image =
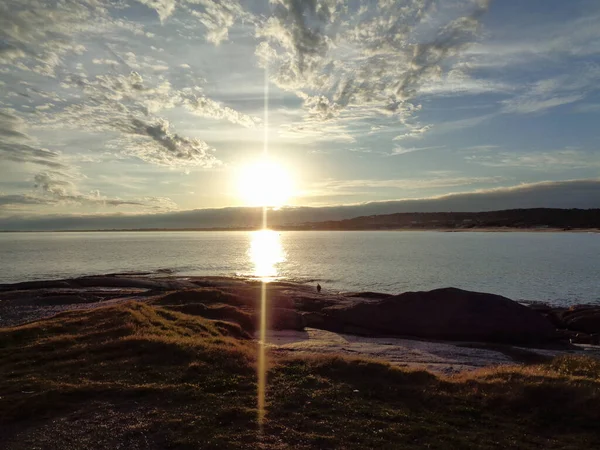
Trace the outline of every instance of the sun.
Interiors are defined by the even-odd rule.
[[[286,204],[293,194],[293,182],[290,173],[282,166],[274,161],[266,160],[262,160],[246,166],[241,169],[238,178],[238,188],[239,194],[247,206],[255,206],[280,207]]]

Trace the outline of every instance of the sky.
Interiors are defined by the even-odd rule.
[[[416,210],[489,210],[516,207],[600,207],[600,3],[596,0],[378,0],[1,0],[0,5],[0,228],[59,222],[63,225],[96,217],[109,226],[135,214],[139,224],[154,217],[182,217],[191,211],[250,206],[254,183],[277,192],[285,180],[285,205],[321,211],[344,211],[351,216],[370,202],[382,202],[377,212]],[[273,176],[252,169],[264,156],[266,140]]]

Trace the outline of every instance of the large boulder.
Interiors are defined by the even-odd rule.
[[[422,292],[408,292],[373,302],[362,302],[357,304],[325,308],[323,312],[331,318],[330,322],[335,324],[336,331],[343,331],[354,327],[366,330],[375,335],[401,335],[435,339],[496,342],[527,344],[546,342],[555,338],[555,327],[539,313],[510,299],[497,295],[467,291],[455,288],[444,288]]]
[[[582,306],[568,311],[563,314],[563,320],[565,323],[567,328],[571,330],[580,331],[591,334],[600,333],[600,307]]]

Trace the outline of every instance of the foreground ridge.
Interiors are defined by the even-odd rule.
[[[255,359],[256,345],[238,326],[190,315],[138,302],[127,303],[85,311],[68,312],[29,324],[0,330],[1,429],[5,448],[90,448],[255,448],[259,444],[266,448],[424,448],[517,446],[521,448],[590,448],[600,444],[596,426],[600,416],[596,405],[600,395],[600,363],[585,357],[561,357],[544,364],[489,368],[448,378],[426,372],[396,368],[376,361],[335,356],[300,356],[274,355],[269,374],[267,415],[260,444],[257,432]]]

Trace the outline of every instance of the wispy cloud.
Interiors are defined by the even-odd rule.
[[[600,16],[600,10],[597,5],[590,2],[585,9],[585,13],[576,18],[565,20],[559,15],[560,20],[538,23],[520,23],[516,21],[505,33],[501,40],[494,42],[481,43],[473,46],[465,51],[465,57],[472,67],[499,68],[505,68],[543,62],[554,61],[560,58],[577,58],[600,54],[600,31],[597,26]]]
[[[441,76],[437,79],[429,81],[422,86],[419,91],[420,95],[439,96],[445,97],[450,96],[476,95],[487,94],[505,94],[509,95],[517,90],[516,86],[506,81],[480,78],[475,78],[468,74],[470,67],[466,65],[462,68],[456,68]]]
[[[59,169],[66,167],[59,153],[43,148],[37,146],[35,140],[27,134],[26,127],[26,122],[13,111],[8,110],[0,111],[0,136],[2,139],[0,142],[0,160],[10,161],[17,163],[31,164],[50,168]]]
[[[202,140],[183,136],[173,131],[170,122],[156,114],[182,105],[196,115],[218,120],[224,120],[247,127],[254,127],[260,120],[234,110],[197,93],[201,88],[186,88],[182,90],[175,90],[167,80],[150,85],[137,71],[126,75],[100,75],[93,77],[72,75],[63,82],[64,88],[80,90],[86,95],[85,100],[72,105],[67,103],[61,110],[54,109],[47,112],[39,112],[37,116],[40,124],[46,127],[83,129],[93,132],[107,131],[121,133],[115,139],[113,147],[122,149],[124,153],[138,157],[147,162],[169,166],[194,166],[211,167],[220,163],[214,155],[215,149]]]
[[[118,207],[133,207],[139,211],[168,211],[177,209],[177,205],[169,198],[148,196],[131,199],[124,199],[102,195],[97,189],[86,193],[79,192],[75,184],[76,178],[68,175],[63,172],[46,171],[38,173],[34,176],[34,184],[35,190],[22,194],[6,194],[0,193],[0,214],[8,212],[14,213],[25,210],[32,205],[81,205],[94,208],[103,207],[111,208]]]
[[[243,20],[252,21],[253,17],[243,9],[240,3],[236,0],[221,0],[217,1],[211,0],[194,0],[189,2],[186,6],[194,17],[198,18],[200,22],[207,29],[206,38],[207,41],[217,45],[229,38],[229,29],[233,26],[235,22]]]
[[[444,146],[430,146],[428,147],[397,147],[393,149],[390,155],[392,156],[399,155],[416,152],[428,150],[432,150],[444,148]]]
[[[580,113],[593,113],[600,112],[600,103],[583,103],[585,104],[580,104],[576,106],[573,108],[573,112]]]
[[[315,183],[302,195],[307,196],[339,193],[341,192],[346,194],[350,191],[386,188],[395,189],[407,192],[428,189],[432,189],[465,186],[487,184],[498,184],[506,179],[500,176],[488,177],[443,176],[430,176],[432,177],[420,178],[386,179],[331,180]]]
[[[600,168],[600,159],[595,153],[585,152],[580,150],[567,148],[562,150],[530,152],[524,154],[519,152],[499,152],[478,154],[467,156],[466,160],[470,162],[485,166],[494,167],[512,167],[527,168],[535,170],[544,171],[568,168]]]
[[[115,139],[129,155],[139,155],[147,162],[177,166],[194,164],[207,167],[213,165],[216,160],[210,145],[198,139],[182,136],[165,127],[166,119],[158,115],[161,111],[183,106],[194,115],[217,120],[222,120],[247,127],[254,127],[260,120],[235,110],[209,98],[200,88],[194,85],[181,89],[174,89],[170,82],[159,74],[171,69],[169,65],[157,58],[123,49],[122,43],[111,36],[118,33],[135,36],[137,41],[150,42],[154,34],[145,31],[141,23],[118,18],[114,10],[118,5],[92,0],[67,0],[58,4],[37,0],[6,0],[0,4],[0,63],[17,70],[60,79],[60,85],[52,94],[53,103],[36,106],[37,115],[29,120],[30,124],[99,132],[124,133]],[[210,42],[218,42],[227,36],[226,28],[234,23],[225,16],[243,16],[243,9],[233,1],[211,2],[207,1],[139,0],[141,4],[155,10],[161,22],[169,20],[178,10],[193,11],[202,24],[209,28]],[[156,139],[156,134],[146,133],[147,138],[139,152],[133,145],[139,145],[141,133],[131,133],[133,119],[146,122],[149,130],[159,127],[163,129],[162,138]],[[73,66],[72,61],[80,55],[92,56],[91,63],[97,67],[88,69],[94,74],[89,74],[81,62]],[[42,90],[25,86],[23,94],[33,101],[45,95]],[[109,57],[97,56],[98,41],[102,43]],[[4,122],[2,129],[4,133],[18,133],[14,126],[10,130]],[[133,143],[130,134],[138,136]],[[110,72],[98,74],[98,69]]]
[[[32,181],[32,190],[24,193],[0,194],[0,211],[17,211],[36,205],[74,204],[91,206],[112,207],[129,206],[143,211],[156,210],[172,210],[177,206],[169,199],[149,196],[139,199],[125,199],[103,196],[97,189],[87,193],[81,193],[76,186],[82,177],[77,167],[72,165],[70,159],[58,152],[37,146],[35,139],[28,135],[26,122],[12,110],[0,111],[0,135],[4,138],[0,143],[0,161],[4,161],[3,169],[7,163],[18,164],[28,173],[36,171]],[[154,129],[150,127],[143,130],[139,123],[137,133],[144,131],[154,139],[158,139],[171,153],[176,153],[179,159],[186,157],[190,159],[207,157],[202,148],[194,148],[194,141],[187,141],[168,132],[168,129]],[[149,152],[148,157],[154,156]],[[40,167],[45,171],[39,172]],[[139,151],[144,151],[142,146]]]
[[[420,138],[428,131],[432,128],[432,125],[428,125],[422,126],[415,125],[408,127],[408,131],[400,135],[395,136],[392,140],[397,141],[411,138],[416,139]]]
[[[576,75],[561,76],[554,78],[540,80],[527,87],[522,94],[502,102],[504,113],[517,113],[521,114],[538,113],[559,106],[576,102],[585,98],[588,93],[597,89],[597,84],[600,79],[600,66],[587,67]]]

